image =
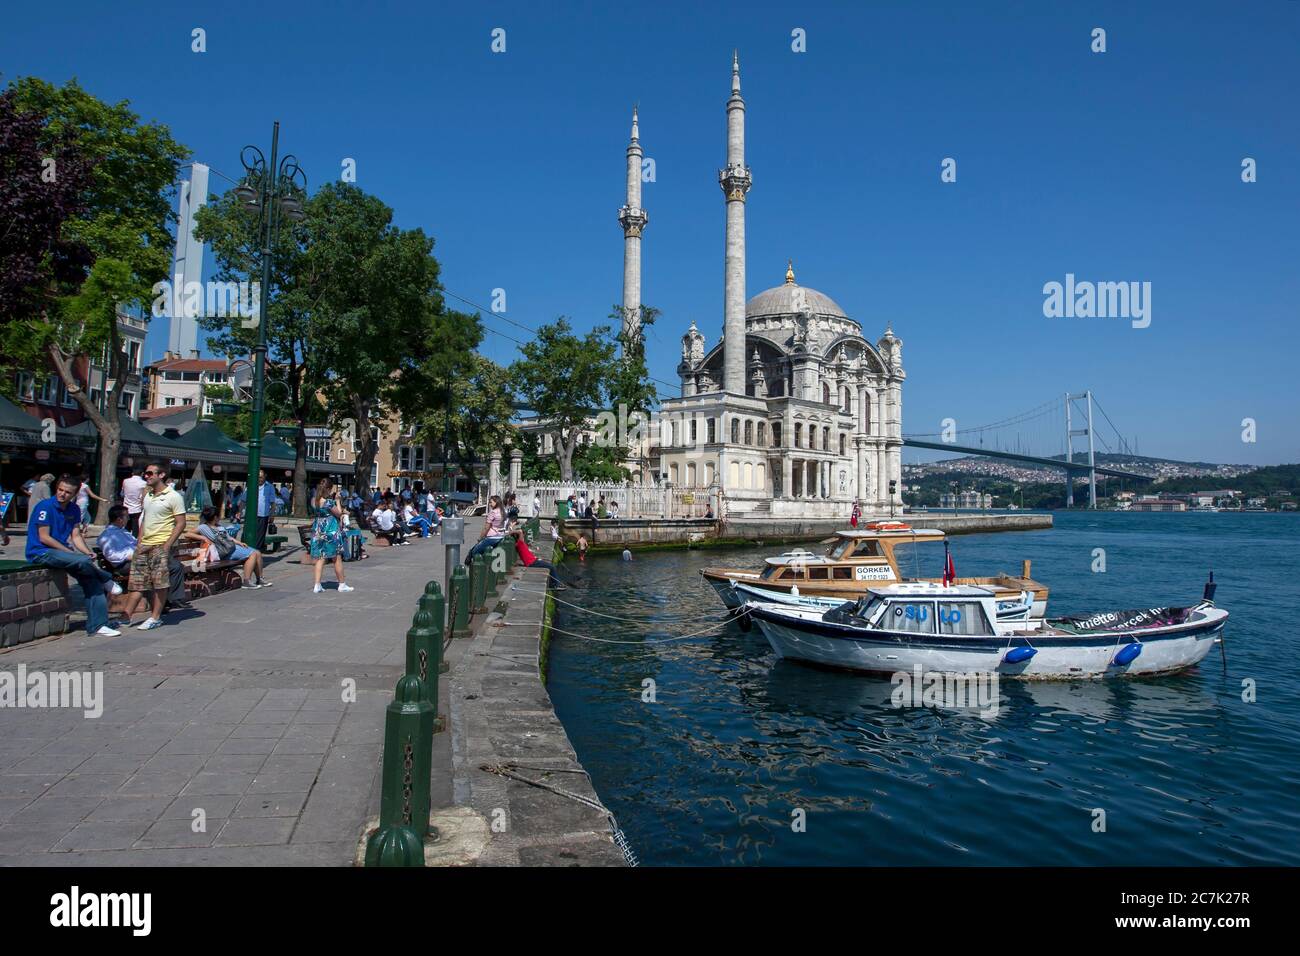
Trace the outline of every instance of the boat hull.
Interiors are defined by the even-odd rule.
[[[887,674],[919,668],[924,672],[967,673],[996,673],[1003,677],[1034,679],[1073,679],[1168,674],[1200,663],[1219,640],[1224,624],[1222,618],[1172,633],[1144,635],[1140,655],[1125,665],[1114,664],[1115,653],[1133,638],[1114,634],[1063,638],[1036,637],[1029,641],[996,635],[985,638],[949,637],[938,635],[906,635],[870,629],[852,634],[827,628],[809,611],[798,617],[786,607],[784,616],[750,603],[750,615],[779,657],[842,669]],[[1030,644],[1038,651],[1030,660],[1014,664],[1003,661],[1009,648]]]

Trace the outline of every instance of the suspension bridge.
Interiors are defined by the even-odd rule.
[[[1096,508],[1096,476],[1111,477],[1139,482],[1153,480],[1151,476],[1096,464],[1097,445],[1107,454],[1136,455],[1136,441],[1120,432],[1092,392],[1088,390],[1077,394],[1069,393],[1007,419],[979,426],[962,428],[954,419],[946,419],[940,432],[903,434],[905,446],[1021,462],[1064,470],[1068,508],[1074,505],[1074,482],[1081,476],[1088,478],[1088,508]],[[1100,414],[1100,422],[1094,417],[1094,410]]]

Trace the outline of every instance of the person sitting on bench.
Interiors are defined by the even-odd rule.
[[[100,551],[105,565],[114,574],[127,571],[136,547],[136,538],[128,527],[130,512],[125,505],[113,505],[109,512],[109,523],[96,539],[96,544]]]
[[[395,515],[390,501],[384,499],[371,514],[373,530],[377,536],[387,539],[392,546],[406,545],[405,536],[397,524]]]
[[[216,548],[219,561],[243,561],[243,589],[258,589],[273,584],[265,578],[262,553],[235,540],[217,523],[217,508],[210,506],[203,509],[200,516],[201,522],[195,531],[183,532],[184,539],[196,541],[206,547],[211,546]]]

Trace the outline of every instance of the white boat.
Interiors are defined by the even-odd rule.
[[[1207,585],[1205,600],[1192,607],[1163,607],[1009,623],[997,621],[995,596],[989,588],[911,583],[878,587],[859,600],[829,610],[772,602],[749,602],[744,608],[779,657],[852,670],[883,673],[910,671],[957,673],[996,673],[1005,677],[1058,679],[1156,675],[1175,672],[1200,662],[1220,640],[1228,612],[1213,606],[1213,583]]]
[[[842,598],[800,594],[797,588],[788,591],[773,591],[742,582],[731,582],[731,588],[743,604],[747,602],[778,603],[825,611],[842,606],[847,600]],[[995,596],[998,622],[1026,621],[1034,617],[1035,611],[1034,591],[1024,590],[1016,597],[1004,598],[999,595]],[[742,622],[748,619],[741,615]]]

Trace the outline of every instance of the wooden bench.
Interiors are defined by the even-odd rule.
[[[269,534],[265,536],[262,552],[277,553],[288,540],[287,536],[278,534],[274,535]]]
[[[202,559],[208,547],[195,542],[181,541],[172,552],[184,567],[186,599],[191,600],[242,587],[243,581],[240,572],[243,562],[235,560],[208,562]],[[126,566],[113,572],[115,581],[123,588],[123,594],[109,596],[109,612],[111,617],[124,613],[129,597],[129,561]],[[137,610],[136,618],[148,609],[143,603]],[[101,566],[107,566],[100,555]]]

